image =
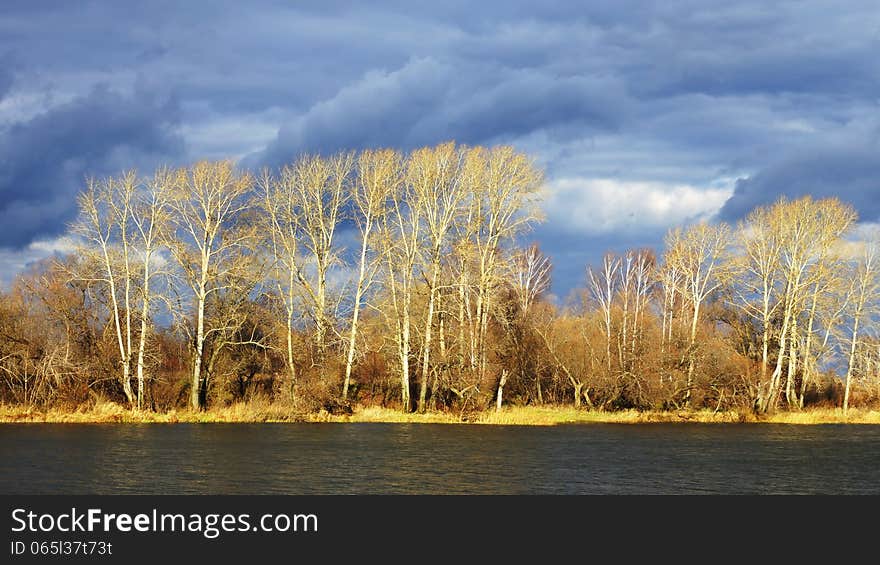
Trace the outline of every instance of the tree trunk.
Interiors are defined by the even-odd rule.
[[[129,404],[129,407],[133,407],[137,405],[135,396],[131,384],[131,370],[130,363],[124,361],[123,368],[123,390]]]
[[[611,343],[612,339],[611,317],[610,310],[610,303],[609,305],[604,306],[605,310],[604,314],[605,322],[606,352],[606,357],[608,376],[610,377],[612,373]]]
[[[848,411],[851,387],[851,383],[857,345],[857,339],[859,327],[859,320],[861,313],[860,308],[855,317],[853,325],[853,330],[848,365],[845,382],[845,392],[843,404],[844,414]]]
[[[536,372],[536,384],[537,400],[539,405],[543,405],[543,400],[540,374]]]
[[[627,360],[624,355],[628,345],[629,323],[629,281],[628,278],[622,291],[623,295],[623,305],[621,325],[621,332],[618,336],[618,355],[620,367],[622,371],[627,371],[629,368],[628,358]],[[628,272],[625,276],[629,276]]]
[[[149,315],[148,288],[148,283],[145,282],[145,294],[142,309],[141,329],[139,338],[137,364],[137,381],[138,385],[137,392],[137,406],[138,410],[143,410],[143,398],[145,390],[145,362],[144,358],[145,356],[146,336],[148,329],[147,319]]]
[[[428,382],[433,320],[437,282],[439,277],[440,259],[440,249],[439,246],[434,249],[434,257],[432,263],[432,272],[429,293],[428,310],[426,318],[424,337],[423,357],[422,361],[420,389],[418,405],[418,411],[422,414],[425,410],[425,406]]]
[[[347,400],[353,366],[360,305],[363,293],[363,287],[366,276],[366,256],[369,233],[369,223],[367,228],[363,236],[358,279],[355,295],[349,339],[344,380],[342,394],[342,399]]]
[[[457,349],[458,355],[458,368],[463,369],[465,362],[465,303],[466,281],[466,274],[465,269],[467,268],[464,261],[462,261],[462,270],[458,287],[459,300],[458,309],[458,345]]]
[[[196,344],[195,342],[191,388],[191,408],[196,411],[203,409],[202,398],[202,380],[201,376],[203,348],[204,346],[204,321],[205,299],[203,294],[198,297],[197,319]]]
[[[584,384],[580,382],[573,382],[574,390],[574,404],[575,408],[580,408],[582,403],[582,393]]]
[[[689,349],[689,358],[685,398],[685,404],[689,409],[691,398],[691,391],[693,384],[693,380],[695,367],[696,347],[696,337],[700,307],[700,303],[695,301],[690,334]]]
[[[812,350],[813,329],[818,299],[818,282],[814,289],[813,298],[808,322],[804,348],[802,367],[802,378],[799,397],[798,395],[798,405],[800,409],[804,409],[804,399],[808,383],[813,369]]]
[[[780,334],[780,341],[775,368],[771,377],[770,384],[767,396],[764,401],[761,411],[765,413],[771,409],[775,409],[779,394],[779,388],[783,364],[785,358],[786,344],[788,336],[792,307],[790,298],[786,298],[786,303],[783,318],[783,323]]]
[[[403,412],[411,412],[410,383],[409,378],[410,322],[409,317],[408,304],[404,304],[404,313],[402,326],[400,352],[401,372],[402,401]]]
[[[798,347],[797,318],[795,318],[792,323],[789,350],[789,359],[786,382],[786,402],[789,409],[796,403],[793,397],[793,393],[795,374],[797,369]]]
[[[438,320],[438,340],[441,360],[445,365],[447,361],[447,346],[445,334],[445,314],[443,308],[443,294],[438,292],[437,301],[437,306],[438,310],[437,314]]]
[[[593,403],[589,395],[590,391],[590,387],[585,387],[582,392],[582,395],[587,404],[587,406],[591,411],[595,408]]]
[[[508,374],[506,369],[502,371],[497,390],[496,401],[496,412],[500,412],[502,406],[503,396],[503,389],[506,383]]]
[[[327,323],[326,318],[326,278],[325,268],[319,264],[318,271],[318,275],[317,304],[315,305],[316,329],[316,335],[315,335],[317,351],[318,363],[321,368],[320,377],[323,381],[325,377],[324,371]]]
[[[770,316],[768,288],[765,282],[762,317],[762,348],[761,371],[761,381],[762,385],[766,380],[768,367],[769,351],[769,334],[771,321]]]
[[[293,353],[293,338],[292,317],[291,312],[288,312],[287,319],[287,329],[286,341],[287,347],[287,362],[290,379],[290,392],[291,398],[295,398],[296,374],[296,370]]]
[[[111,302],[113,312],[114,324],[117,336],[117,341],[120,354],[120,362],[122,366],[122,373],[121,377],[123,389],[127,401],[130,407],[135,405],[135,400],[130,381],[130,358],[126,351],[125,345],[123,339],[123,333],[119,310],[118,299],[116,295],[116,286],[110,258],[105,245],[103,251],[105,266],[107,271]]]

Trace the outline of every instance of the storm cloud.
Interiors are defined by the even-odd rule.
[[[608,249],[660,245],[665,229],[676,223],[716,218],[735,221],[752,207],[786,195],[838,196],[854,204],[866,221],[880,218],[878,179],[880,14],[874,1],[764,1],[570,2],[448,2],[425,5],[393,0],[367,4],[333,0],[303,6],[286,2],[157,2],[133,4],[101,0],[83,4],[6,2],[0,17],[0,106],[0,243],[12,266],[14,249],[37,253],[33,243],[62,235],[84,175],[205,158],[235,157],[244,166],[280,165],[302,153],[384,146],[405,149],[452,139],[469,144],[509,143],[533,155],[548,177],[547,222],[531,234],[556,261],[554,288],[560,295],[582,282],[584,265]]]
[[[14,77],[10,62],[5,57],[0,57],[0,100],[1,102],[11,88],[13,84]]]
[[[0,246],[21,247],[41,237],[51,237],[63,233],[75,213],[75,194],[82,186],[86,176],[101,176],[139,165],[149,165],[176,159],[182,153],[183,141],[172,131],[176,114],[173,102],[159,100],[147,93],[137,92],[130,96],[119,95],[99,85],[87,95],[53,108],[26,121],[15,124],[2,133],[0,140],[0,222]]]
[[[319,102],[293,121],[281,127],[277,137],[256,160],[276,165],[304,152],[332,152],[344,148],[356,149],[383,146],[409,148],[455,139],[464,143],[508,142],[534,131],[557,133],[568,131],[570,136],[581,136],[592,131],[614,129],[620,125],[626,115],[629,98],[621,82],[605,77],[572,76],[556,77],[539,69],[509,69],[468,63],[452,64],[429,58],[409,60],[402,68],[391,72],[371,72],[330,99]]]
[[[732,197],[726,202],[721,210],[721,216],[728,220],[735,220],[743,216],[756,206],[768,204],[782,196],[793,198],[809,195],[817,198],[838,197],[855,206],[863,221],[876,222],[880,216],[880,147],[876,146],[842,147],[799,153],[792,157],[773,164],[751,177],[738,180]]]

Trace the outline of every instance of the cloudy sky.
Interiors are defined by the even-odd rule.
[[[584,266],[608,250],[659,245],[668,226],[705,218],[734,221],[754,206],[782,195],[837,195],[855,204],[864,220],[875,221],[880,215],[880,13],[877,1],[707,1],[609,2],[488,0],[484,2],[244,2],[236,1],[66,2],[3,0],[0,10],[0,281],[7,280],[30,261],[70,246],[63,234],[75,211],[74,197],[85,176],[206,158],[234,157],[246,166],[283,163],[301,152],[382,146],[408,148],[452,139],[469,144],[509,143],[533,155],[547,175],[546,223],[530,235],[554,258],[554,290],[562,296],[583,281]]]

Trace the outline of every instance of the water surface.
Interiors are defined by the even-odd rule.
[[[880,426],[840,425],[805,426],[765,424],[597,424],[542,427],[429,424],[129,424],[93,425],[71,424],[0,424],[0,494],[303,494],[672,494],[725,493],[880,494]]]

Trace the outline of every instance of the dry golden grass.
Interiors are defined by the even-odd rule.
[[[845,414],[841,408],[817,408],[796,412],[780,412],[767,416],[764,421],[775,423],[815,425],[816,424],[844,423],[855,424],[880,424],[880,411],[857,408],[851,409]]]
[[[258,402],[254,403],[238,403],[227,407],[215,408],[204,412],[182,411],[156,412],[129,410],[113,402],[99,401],[95,405],[74,410],[50,409],[44,410],[15,406],[0,406],[0,422],[94,423],[169,423],[276,422],[300,422],[310,420],[308,416],[298,414],[283,405]]]
[[[736,423],[758,421],[752,414],[736,412],[688,411],[647,411],[627,410],[611,412],[582,410],[567,406],[551,406],[547,407],[512,407],[504,409],[500,412],[485,412],[481,417],[481,423],[508,425],[550,425],[576,423],[606,423],[627,424],[700,422],[705,423]]]
[[[462,423],[456,414],[443,412],[411,413],[406,413],[396,410],[374,406],[369,407],[359,407],[355,409],[353,414],[349,416],[328,416],[326,421],[345,422],[403,423]]]
[[[302,413],[289,405],[258,400],[197,412],[185,410],[160,413],[128,410],[112,402],[99,400],[90,405],[71,410],[57,409],[42,410],[18,406],[0,405],[0,422],[105,423],[226,423],[281,422],[373,422],[396,423],[469,423],[491,425],[526,425],[543,426],[563,424],[596,423],[634,424],[653,423],[724,423],[759,422],[793,424],[827,424],[831,423],[880,424],[880,410],[852,409],[845,415],[841,409],[811,409],[800,412],[782,412],[760,417],[748,412],[676,411],[664,412],[641,412],[633,410],[608,412],[582,410],[569,406],[544,406],[506,407],[499,412],[492,410],[469,414],[465,418],[454,412],[403,413],[397,410],[379,407],[357,407],[351,415],[333,415],[323,411],[316,413]]]

